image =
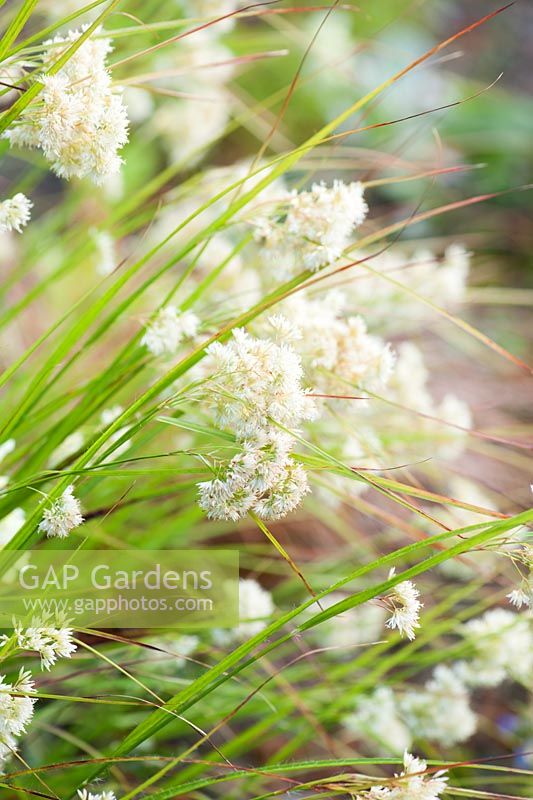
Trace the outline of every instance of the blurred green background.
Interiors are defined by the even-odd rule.
[[[431,58],[381,95],[364,118],[351,120],[346,128],[392,120],[464,100],[460,105],[388,127],[351,136],[344,141],[345,146],[366,147],[407,159],[426,158],[432,165],[481,164],[481,168],[436,181],[431,190],[436,205],[479,194],[503,191],[507,193],[490,201],[432,221],[425,234],[467,238],[492,259],[484,279],[489,283],[528,287],[533,286],[533,254],[531,230],[532,192],[518,189],[533,180],[533,100],[530,93],[533,54],[530,44],[533,31],[533,3],[519,2]],[[287,110],[282,129],[297,143],[353,101],[433,46],[500,7],[497,2],[438,0],[360,0],[357,4],[340,3],[324,22],[305,60],[301,81]],[[235,33],[228,39],[236,51],[247,48],[256,37],[262,46],[280,47],[280,43],[289,43],[290,52],[286,57],[263,62],[260,69],[243,70],[238,82],[251,96],[266,98],[289,82],[326,13],[323,9],[314,13],[284,14],[268,16],[269,26],[260,18],[241,23],[249,28],[248,38]],[[413,198],[412,184],[379,192],[384,211]],[[289,2],[272,6],[308,8],[310,4]],[[219,158],[226,161],[228,144],[219,146]],[[422,235],[419,225],[413,234]]]

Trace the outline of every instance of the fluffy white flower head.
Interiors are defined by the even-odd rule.
[[[77,795],[78,793],[79,800],[116,800],[115,792],[111,791],[105,791],[97,793],[93,793],[84,788],[85,789],[78,790]]]
[[[378,389],[387,383],[393,372],[395,361],[395,356],[389,345],[385,343],[379,338],[368,333],[365,321],[361,316],[349,318],[338,325],[337,336],[337,358],[334,368],[335,375],[357,384],[363,388]]]
[[[252,436],[276,423],[289,427],[297,425],[303,420],[313,418],[315,411],[314,405],[302,387],[303,370],[300,357],[290,346],[252,337],[243,329],[235,329],[231,340],[226,344],[212,343],[207,350],[206,370],[213,376],[209,382],[210,400],[214,406],[215,418],[218,425],[231,431],[241,438]]]
[[[41,93],[6,133],[12,144],[24,147],[40,148],[58,176],[69,179],[89,177],[96,183],[100,183],[119,170],[122,163],[117,151],[128,141],[128,122],[127,113],[120,94],[112,84],[110,74],[106,67],[106,57],[112,49],[110,39],[87,39],[56,74],[50,75],[46,71],[68,47],[78,40],[86,28],[82,28],[45,42],[42,62]]]
[[[21,669],[17,678],[13,683],[7,683],[4,676],[0,676],[0,744],[5,744],[9,748],[14,749],[16,745],[14,738],[24,733],[33,715],[35,698],[31,696],[34,691],[34,686],[30,673]],[[11,693],[17,693],[23,696],[15,696]]]
[[[39,525],[39,530],[45,532],[48,537],[53,537],[64,538],[68,536],[71,530],[79,526],[83,521],[80,504],[78,500],[73,493],[73,486],[69,485],[65,490],[59,499],[54,502],[50,507],[45,509],[43,513],[43,518]]]
[[[391,781],[391,786],[374,786],[366,792],[357,796],[357,800],[437,800],[446,789],[447,779],[444,771],[439,771],[432,775],[424,775],[427,768],[426,762],[413,756],[406,751],[404,755],[404,770]]]
[[[255,220],[257,240],[263,245],[262,254],[266,262],[279,273],[293,273],[307,269],[315,271],[333,263],[338,259],[349,242],[350,237],[355,228],[362,223],[369,209],[364,201],[362,184],[353,182],[348,185],[337,179],[330,188],[323,183],[315,183],[309,191],[290,193],[284,200],[280,218],[259,217]]]
[[[344,719],[344,723],[349,732],[364,742],[370,738],[379,746],[381,752],[388,753],[403,753],[411,744],[412,738],[409,730],[401,719],[398,710],[398,704],[391,688],[387,686],[381,686],[368,696],[362,697],[358,700],[355,712],[349,715]]]
[[[14,631],[17,644],[19,648],[36,652],[41,656],[41,668],[48,670],[60,658],[70,658],[77,648],[76,644],[72,640],[73,630],[59,620],[56,625],[51,625],[48,620],[42,620],[35,618],[32,622],[31,626],[25,629],[20,624],[16,625]]]
[[[0,233],[2,233],[14,230],[19,233],[22,232],[22,228],[29,222],[31,214],[30,211],[34,204],[22,193],[17,193],[11,198],[0,202]]]
[[[521,587],[513,590],[506,596],[509,600],[510,604],[521,610],[523,605],[529,608],[533,607],[533,592],[531,587],[528,582],[527,587]]]
[[[190,311],[181,312],[173,306],[167,306],[159,312],[155,318],[147,327],[141,341],[153,355],[158,356],[165,354],[174,354],[183,340],[194,338],[197,333],[200,321],[196,315]]]
[[[518,557],[527,571],[522,575],[522,579],[518,587],[512,590],[507,596],[510,603],[518,609],[520,609],[524,606],[529,609],[533,609],[533,545],[523,541]]]
[[[470,698],[468,689],[461,679],[459,671],[442,664],[436,667],[431,678],[422,690],[418,688],[408,692],[401,698],[399,706],[404,719],[417,738],[427,739],[447,747],[466,740],[472,736],[477,726],[477,718],[470,706]]]
[[[218,476],[210,481],[199,484],[200,499],[199,503],[210,518],[237,521],[252,510],[263,519],[280,519],[298,506],[309,489],[306,471],[290,457],[292,438],[287,434],[270,431],[268,433],[262,432],[252,439],[245,441],[240,452],[223,468]]]
[[[512,678],[528,682],[533,672],[533,632],[530,618],[525,614],[518,614],[503,608],[496,608],[488,611],[481,617],[470,621],[463,626],[463,634],[473,646],[474,656],[472,660],[462,664],[464,680],[472,686],[495,686],[508,678]]]
[[[422,603],[418,600],[419,592],[414,583],[410,581],[403,581],[396,585],[389,594],[382,599],[387,607],[392,611],[391,617],[387,620],[386,625],[391,629],[396,628],[402,636],[405,635],[411,640],[415,639],[415,629],[420,627],[419,617],[419,613]],[[395,571],[394,567],[389,574],[389,578],[393,576]]]

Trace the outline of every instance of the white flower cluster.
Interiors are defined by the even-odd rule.
[[[30,627],[24,629],[21,624],[16,624],[14,630],[16,644],[20,649],[34,651],[40,655],[42,669],[49,670],[59,658],[70,658],[77,648],[76,644],[72,640],[73,630],[63,624],[51,625],[45,620],[33,619]]]
[[[413,741],[426,739],[445,747],[463,742],[472,736],[477,726],[477,717],[470,704],[471,688],[493,687],[510,678],[530,685],[533,668],[533,632],[530,619],[527,615],[514,613],[505,609],[494,609],[464,625],[461,632],[467,643],[473,648],[473,657],[468,660],[438,665],[423,687],[409,687],[404,692],[396,694],[388,687],[381,687],[374,692],[359,699],[355,708],[344,720],[347,730],[359,739],[371,740],[378,751],[395,752],[410,747]]]
[[[414,733],[417,738],[428,739],[444,746],[449,746],[467,740],[476,730],[477,718],[470,706],[470,697],[468,689],[455,669],[442,664],[436,667],[430,680],[426,683],[424,688],[408,691],[400,699],[399,706],[402,717],[408,729]]]
[[[383,387],[388,381],[393,372],[394,364],[394,355],[389,346],[383,343],[381,339],[368,333],[366,324],[361,316],[348,318],[343,324],[339,331],[337,342],[337,356],[334,379],[337,375],[350,383],[355,384],[363,388],[375,389]]]
[[[7,682],[4,675],[0,676],[0,770],[4,761],[17,750],[17,739],[25,732],[33,716],[36,701],[34,683],[30,672],[21,668],[17,678],[11,683]],[[40,655],[42,668],[48,670],[60,657],[69,658],[77,648],[72,639],[72,630],[68,628],[63,618],[57,617],[54,624],[50,622],[50,618],[33,618],[30,627],[24,629],[21,623],[15,623],[13,634],[0,636],[0,647],[5,648],[8,656],[17,649],[34,651]]]
[[[52,503],[50,507],[45,509],[43,513],[43,518],[38,527],[39,530],[45,532],[48,537],[54,537],[63,538],[67,537],[72,530],[77,527],[83,522],[83,518],[79,501],[73,494],[73,486],[69,485],[58,499]]]
[[[260,255],[268,269],[274,270],[277,278],[288,277],[306,270],[316,271],[337,261],[347,246],[353,232],[365,219],[368,209],[364,199],[362,184],[355,182],[347,184],[337,179],[330,188],[323,183],[314,183],[309,191],[288,193],[274,216],[257,216],[254,221],[256,238],[261,246]]]
[[[387,686],[381,686],[369,695],[365,695],[358,699],[355,711],[344,718],[344,724],[349,733],[361,740],[371,739],[376,751],[384,754],[404,752],[412,743],[411,733],[400,716],[397,700],[392,689]]]
[[[221,428],[229,430],[241,439],[270,431],[273,425],[296,426],[303,420],[310,419],[315,415],[315,404],[302,387],[303,371],[301,359],[291,346],[252,336],[243,329],[235,329],[229,342],[225,345],[215,341],[207,349],[206,369],[211,376],[209,383],[209,399],[213,406],[216,424]]]
[[[470,686],[493,687],[510,678],[530,685],[533,672],[533,627],[531,619],[528,614],[518,614],[504,608],[496,608],[488,611],[481,617],[470,621],[463,626],[462,633],[475,652],[473,658],[467,662],[462,662],[458,665],[459,673]]]
[[[379,752],[400,752],[411,746],[414,740],[426,739],[443,746],[450,746],[469,739],[476,730],[477,717],[470,706],[470,693],[456,668],[438,665],[423,688],[410,689],[397,696],[390,687],[380,687],[372,693],[359,699],[355,711],[344,719],[347,730],[359,739],[372,740]]]
[[[307,475],[303,467],[295,461],[290,454],[293,441],[291,436],[273,430],[266,434],[260,431],[255,437],[242,441],[242,449],[227,463],[219,465],[214,479],[199,484],[199,504],[210,518],[237,521],[253,510],[261,519],[280,519],[299,506],[302,499],[309,491]]]
[[[193,339],[197,334],[200,322],[197,316],[191,311],[180,312],[175,306],[170,305],[161,309],[153,320],[147,326],[141,342],[155,356],[174,354],[185,339]]]
[[[524,585],[511,591],[507,596],[511,604],[520,610],[524,606],[531,608],[533,607],[533,585],[531,576],[524,583]]]
[[[0,233],[3,233],[14,230],[19,233],[22,233],[22,228],[26,226],[30,219],[33,204],[24,194],[19,192],[10,198],[0,202]]]
[[[89,177],[96,183],[101,183],[110,175],[117,173],[122,162],[118,152],[128,139],[128,117],[120,93],[112,84],[110,73],[106,67],[106,58],[112,47],[109,38],[87,39],[56,74],[46,74],[49,67],[85,32],[83,28],[45,42],[42,60],[42,90],[36,101],[25,110],[18,121],[5,133],[12,144],[23,147],[40,148],[58,176],[69,179]]]
[[[388,382],[393,372],[395,357],[389,345],[376,336],[369,334],[364,320],[361,316],[345,315],[346,298],[339,290],[327,292],[322,298],[311,298],[301,292],[281,303],[281,312],[294,327],[293,346],[301,356],[316,385],[323,391],[342,389],[346,391],[349,384],[374,390],[382,389]]]
[[[381,601],[392,613],[386,624],[391,629],[396,628],[402,636],[405,635],[411,640],[415,639],[415,629],[420,627],[419,616],[420,609],[422,605],[418,598],[420,594],[414,583],[408,580],[399,583],[393,587],[390,593],[382,597]],[[389,574],[389,579],[393,576],[395,571],[394,567]]]
[[[106,791],[95,793],[91,792],[85,788],[77,791],[79,800],[116,800],[115,792],[111,791]]]
[[[5,676],[0,676],[0,762],[13,753],[17,748],[16,738],[24,733],[33,716],[36,699],[32,696],[34,689],[31,673],[21,669],[16,680],[12,683],[5,682]]]
[[[236,329],[227,345],[216,342],[208,346],[205,370],[209,376],[207,401],[212,405],[215,425],[234,434],[240,446],[239,452],[229,461],[218,466],[215,479],[199,484],[201,506],[211,518],[237,520],[252,510],[264,519],[279,519],[297,507],[309,489],[306,472],[290,455],[294,437],[280,430],[278,426],[293,427],[315,415],[315,405],[302,387],[303,370],[300,358],[288,345],[253,337],[243,329]]]
[[[533,609],[533,545],[522,541],[518,547],[513,549],[512,559],[527,571],[522,574],[522,578],[519,586],[511,591],[507,596],[510,604],[521,610],[523,605],[528,609]]]
[[[437,800],[447,787],[447,778],[444,771],[438,771],[433,774],[424,774],[428,768],[426,762],[413,756],[406,751],[404,755],[404,770],[385,786],[375,785],[368,790],[356,795],[356,800]]]
[[[330,276],[324,286],[336,286],[321,295],[315,287],[291,295],[280,303],[277,316],[255,320],[250,332],[297,356],[316,395],[321,414],[318,422],[306,426],[305,436],[322,448],[325,443],[335,459],[354,469],[354,478],[332,471],[321,472],[317,492],[332,506],[364,491],[369,486],[355,474],[357,468],[377,470],[394,464],[396,458],[415,460],[429,456],[452,460],[463,451],[472,422],[468,406],[451,394],[438,403],[428,388],[429,375],[419,349],[410,343],[399,343],[397,357],[387,342],[375,333],[373,312],[371,329],[358,311],[364,307],[357,295],[359,285],[366,284],[363,267],[344,273],[341,286],[338,276]],[[303,255],[320,265],[325,252],[333,259],[336,241],[341,250],[349,245],[353,230],[367,212],[360,184],[315,185],[309,192],[289,192],[282,181],[276,181],[251,201],[234,227],[217,234],[194,251],[195,267],[190,276],[197,282],[209,281],[210,290],[205,311],[214,324],[258,301],[279,277],[279,271],[292,275],[303,268]],[[245,465],[263,461],[263,441],[257,447],[255,429],[264,430],[264,422],[253,414],[268,393],[257,387],[255,373],[265,374],[262,367],[250,369],[240,387],[232,377],[227,390],[215,387],[217,425],[230,430],[247,449],[231,463],[215,466],[215,480],[202,486],[202,505],[211,515],[239,519],[254,499]],[[198,188],[200,200],[205,201],[249,172],[249,165],[239,164],[230,169],[211,169],[203,175]],[[196,209],[187,197],[178,196],[166,204],[156,225],[158,238],[169,234]],[[468,259],[462,248],[450,248],[442,264],[432,258],[431,273],[465,275]],[[186,225],[175,237],[181,244],[210,224],[225,207],[220,200]],[[245,225],[254,227],[259,244],[245,258],[241,257],[234,231]],[[416,436],[409,436],[405,420],[416,420]],[[248,178],[242,190],[249,191],[262,174]],[[272,270],[263,268],[269,252],[275,262]],[[399,290],[397,301],[399,309],[406,295]],[[221,346],[220,359],[231,354]],[[288,428],[294,423],[277,420]],[[237,415],[238,430],[231,418]],[[292,263],[296,252],[299,264]],[[422,275],[423,263],[417,265]]]

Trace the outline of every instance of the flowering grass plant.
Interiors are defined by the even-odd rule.
[[[413,20],[394,3],[240,3],[236,0],[102,0],[91,3],[18,0],[0,6],[0,364],[0,542],[8,569],[24,562],[30,549],[146,550],[240,550],[239,625],[208,630],[84,629],[69,617],[43,613],[4,631],[0,643],[0,796],[98,800],[300,797],[405,800],[463,797],[510,800],[530,796],[533,741],[529,695],[533,672],[531,504],[527,473],[530,432],[516,414],[493,417],[480,397],[475,371],[479,364],[498,389],[508,381],[530,378],[516,313],[516,335],[503,337],[491,315],[477,315],[472,300],[521,308],[523,297],[500,285],[496,302],[483,282],[485,239],[467,226],[503,198],[520,194],[514,183],[471,192],[482,165],[439,130],[449,115],[466,113],[499,87],[467,87],[447,65],[518,8],[492,8],[431,42],[402,45],[402,64],[384,77],[374,58],[380,51],[378,8],[395,18],[385,28]],[[364,20],[374,22],[375,40],[358,31]]]

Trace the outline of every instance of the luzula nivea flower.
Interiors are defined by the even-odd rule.
[[[439,796],[446,790],[447,778],[444,770],[426,775],[427,763],[423,760],[415,757],[406,751],[404,755],[404,771],[391,780],[387,786],[374,786],[370,789],[356,796],[356,800],[438,800]]]
[[[290,297],[280,305],[283,316],[277,315],[274,320],[286,318],[285,327],[291,336],[292,346],[301,356],[306,368],[311,374],[314,382],[325,390],[338,389],[339,383],[345,388],[350,383],[362,388],[380,389],[388,382],[393,370],[395,358],[390,346],[380,338],[369,333],[365,322],[361,316],[345,316],[344,311],[345,300],[341,292],[334,290],[320,297],[308,297],[303,292]]]
[[[372,389],[380,388],[387,383],[393,371],[395,360],[394,352],[379,338],[368,333],[366,324],[362,317],[348,317],[339,328],[337,338],[337,358],[334,368],[335,375],[360,386]]]
[[[405,635],[411,640],[415,639],[415,629],[420,627],[419,617],[419,613],[422,603],[418,600],[419,592],[415,585],[410,581],[404,581],[397,584],[382,600],[392,613],[386,624],[390,628],[396,628],[402,636]],[[393,567],[389,575],[389,578],[393,576],[395,571]]]
[[[481,617],[470,621],[463,626],[462,633],[474,650],[473,659],[461,663],[461,675],[468,684],[474,686],[495,686],[508,678],[524,681],[530,680],[533,669],[533,627],[527,614],[517,614],[507,609],[497,608],[488,611]]]
[[[46,74],[49,67],[85,32],[83,28],[45,42],[42,60],[42,92],[5,134],[12,144],[23,147],[40,148],[58,176],[68,179],[74,177],[89,177],[98,184],[119,170],[121,162],[118,151],[128,141],[128,117],[120,93],[113,87],[110,74],[106,67],[106,58],[112,47],[109,39],[87,39],[56,74]]]
[[[523,606],[530,609],[533,608],[533,546],[522,541],[519,552],[514,554],[516,560],[522,564],[526,569],[527,573],[523,575],[520,585],[509,593],[507,597],[510,603],[514,606],[519,609]]]
[[[4,758],[11,752],[16,749],[16,738],[25,732],[27,727],[33,716],[36,699],[32,696],[34,689],[31,673],[21,668],[18,676],[14,683],[7,683],[4,676],[0,676],[0,758]]]
[[[19,648],[36,652],[41,656],[41,668],[48,670],[60,658],[70,658],[77,648],[76,644],[72,640],[73,630],[60,622],[56,625],[51,625],[45,620],[33,619],[30,627],[24,629],[20,623],[16,625],[14,631],[16,643]]]
[[[22,193],[17,193],[11,198],[0,202],[0,233],[14,230],[20,233],[25,225],[26,226],[30,219],[33,203]]]
[[[302,387],[303,370],[300,357],[291,347],[251,336],[243,329],[235,329],[231,341],[226,344],[215,342],[208,347],[205,368],[212,376],[209,382],[209,400],[213,404],[216,422],[219,427],[228,429],[241,438],[252,436],[276,423],[286,426],[298,425],[303,420],[312,418],[315,413],[314,404]]]
[[[470,694],[460,675],[460,671],[442,664],[436,667],[431,678],[422,689],[418,688],[407,691],[399,701],[401,715],[416,739],[428,739],[441,745],[448,746],[467,740],[475,732],[477,725],[477,718],[470,706]]]
[[[343,720],[345,727],[357,739],[365,741],[372,740],[372,745],[376,744],[379,752],[389,753],[402,753],[412,744],[412,735],[400,716],[397,700],[391,688],[387,686],[381,686],[371,694],[358,699],[355,711]]]
[[[141,344],[145,345],[152,354],[158,356],[164,354],[174,354],[182,342],[186,339],[191,339],[196,336],[200,322],[197,316],[191,311],[180,312],[176,307],[169,305],[162,309],[157,315],[154,320],[149,323],[141,340]]]
[[[243,442],[242,450],[226,465],[219,468],[219,474],[213,480],[199,484],[200,499],[199,503],[210,518],[237,521],[251,510],[264,519],[280,519],[299,505],[303,497],[309,490],[306,471],[290,457],[292,436],[274,431],[268,433],[261,432],[255,437]]]
[[[315,406],[302,386],[303,369],[301,359],[289,345],[251,336],[243,329],[236,329],[227,345],[216,342],[209,346],[203,368],[209,377],[207,399],[213,408],[215,425],[233,432],[242,449],[228,462],[215,466],[215,478],[199,484],[200,505],[211,518],[237,521],[251,511],[266,519],[280,519],[297,507],[309,489],[306,471],[289,455],[295,439],[289,433],[281,431],[278,426],[294,426],[315,415]],[[279,332],[281,320],[274,319],[275,332]]]
[[[77,793],[80,800],[116,800],[115,792],[111,791],[106,791],[95,793],[93,793],[88,790],[84,788],[85,789],[78,790]]]
[[[45,509],[43,513],[43,518],[39,525],[39,530],[45,532],[48,537],[53,537],[64,538],[68,536],[71,530],[79,526],[83,522],[83,518],[79,501],[73,494],[73,486],[69,485],[60,497],[50,507]]]
[[[262,217],[255,220],[257,240],[262,244],[261,254],[268,266],[281,274],[294,274],[305,269],[316,270],[334,263],[341,255],[348,243],[353,230],[364,221],[368,209],[363,197],[363,186],[359,183],[346,184],[337,179],[330,188],[323,183],[315,183],[309,191],[290,193],[283,202],[277,217]]]
[[[267,520],[280,520],[300,505],[304,497],[310,490],[307,474],[304,468],[293,460],[288,459],[286,464],[277,477],[255,503],[253,509],[260,518]]]
[[[529,581],[525,586],[513,590],[506,596],[509,600],[510,604],[519,609],[523,606],[531,608],[533,605],[533,591]]]

